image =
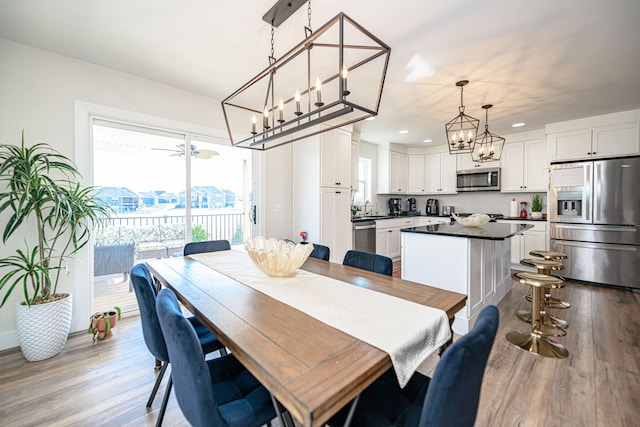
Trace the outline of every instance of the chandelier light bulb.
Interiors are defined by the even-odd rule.
[[[321,83],[319,77],[317,77],[316,81],[315,88],[317,95],[317,101],[315,104],[316,107],[321,107],[325,104],[322,102],[321,93]]]
[[[344,65],[342,71],[342,80],[343,96],[346,96],[350,94],[350,92],[347,88],[347,84],[348,70],[346,66],[347,65]]]
[[[265,107],[263,114],[263,126],[265,130],[270,128],[269,123],[269,118],[268,120],[269,114],[267,107]]]
[[[257,120],[255,113],[254,113],[251,120],[252,122],[252,129],[251,133],[254,135],[257,134],[256,128]]]
[[[296,107],[295,115],[299,116],[302,115],[301,108],[299,107],[301,107],[300,103],[301,99],[300,93],[298,89],[296,89],[295,96],[294,96]]]
[[[285,120],[283,119],[284,105],[282,98],[281,100],[280,98],[279,107],[279,117],[278,121],[279,123],[283,123]]]

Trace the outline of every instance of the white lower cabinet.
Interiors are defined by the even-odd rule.
[[[524,258],[530,258],[529,253],[533,250],[548,250],[548,246],[547,223],[544,221],[509,220],[499,220],[496,222],[516,223],[529,224],[535,227],[530,229],[519,235],[511,237],[511,261],[512,267],[516,269],[533,271],[535,270],[527,267],[520,264],[520,260]]]
[[[394,261],[401,259],[401,229],[405,228],[423,226],[449,222],[450,218],[432,217],[417,216],[415,217],[405,217],[377,220],[376,223],[376,253],[392,258]]]
[[[446,217],[424,217],[413,217],[413,226],[416,227],[430,225],[439,224],[450,223],[450,218]]]
[[[409,217],[402,217],[400,218],[395,218],[379,220],[376,221],[376,253],[387,256],[397,261],[401,256],[401,229],[414,226],[414,219]]]

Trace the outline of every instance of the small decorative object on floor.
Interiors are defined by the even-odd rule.
[[[112,307],[114,308],[103,312],[97,312],[91,316],[89,326],[87,332],[93,334],[93,341],[102,340],[112,336],[112,330],[116,324],[116,320],[121,320],[121,309],[118,307]]]
[[[476,213],[471,215],[467,217],[460,217],[456,215],[453,211],[451,214],[455,220],[457,222],[462,225],[467,226],[480,226],[485,224],[490,221],[490,217],[485,214]]]
[[[245,247],[250,257],[257,267],[267,275],[273,277],[284,277],[293,275],[298,268],[305,262],[313,250],[313,244],[296,244],[273,238],[268,239],[263,236],[258,236],[245,240]]]
[[[306,242],[308,237],[308,233],[305,231],[301,231],[299,234],[300,237],[302,242]]]

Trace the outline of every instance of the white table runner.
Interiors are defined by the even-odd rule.
[[[444,311],[346,283],[341,281],[299,269],[294,276],[283,278],[269,277],[254,264],[244,250],[230,250],[189,256],[194,259],[227,276],[265,294],[339,330],[380,349],[389,354],[401,387],[405,386],[421,362],[450,339],[451,335],[448,319]]]

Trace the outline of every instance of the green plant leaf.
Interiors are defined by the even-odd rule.
[[[24,130],[20,145],[0,144],[0,214],[7,218],[2,230],[2,240],[5,244],[11,237],[19,233],[27,234],[26,251],[17,248],[14,255],[0,259],[0,290],[4,293],[0,307],[4,305],[14,290],[21,286],[26,304],[32,304],[39,298],[47,298],[56,292],[61,270],[66,271],[66,260],[89,242],[93,228],[112,214],[113,210],[96,196],[93,187],[85,187],[80,183],[81,175],[73,161],[45,143],[37,143],[29,147],[25,146]],[[25,229],[35,227],[35,237],[31,237],[32,232],[26,233]]]

